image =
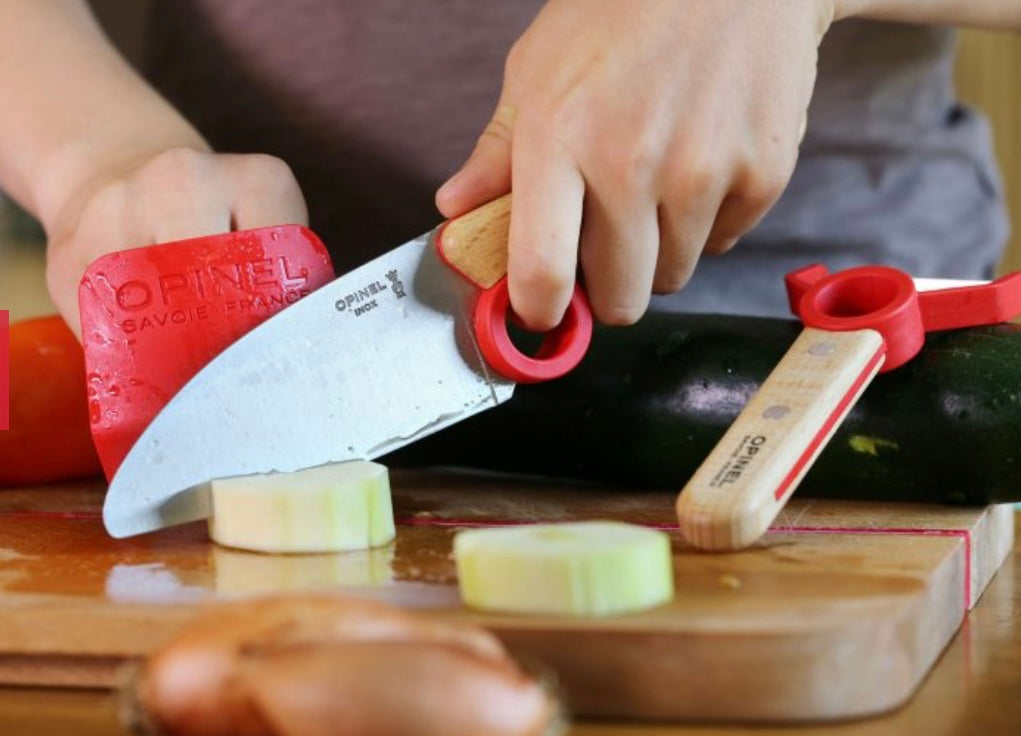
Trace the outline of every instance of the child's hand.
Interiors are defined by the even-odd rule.
[[[586,0],[551,0],[510,52],[498,110],[463,169],[437,193],[437,203],[445,216],[453,217],[513,188],[514,198],[509,249],[509,285],[513,308],[532,328],[547,329],[559,322],[568,303],[579,259],[595,316],[604,323],[625,324],[637,320],[647,307],[651,292],[673,292],[685,285],[702,252],[720,253],[756,224],[779,197],[792,172],[815,78],[817,47],[834,14],[830,0]]]
[[[307,211],[301,191],[289,167],[279,159],[265,155],[222,155],[192,148],[175,148],[125,163],[94,177],[70,197],[48,228],[47,283],[55,305],[77,334],[80,330],[78,311],[78,284],[88,264],[100,256],[113,251],[230,231],[282,224],[307,224]]]

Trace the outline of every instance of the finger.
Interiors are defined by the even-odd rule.
[[[721,203],[717,217],[712,229],[708,235],[705,243],[704,252],[710,255],[721,255],[732,249],[743,235],[756,226],[766,212],[765,208],[754,206],[748,200],[738,196],[730,195]]]
[[[711,231],[723,196],[718,186],[714,187],[702,182],[679,183],[672,195],[664,199],[658,211],[660,242],[659,256],[653,280],[653,293],[666,294],[677,292],[690,280]]]
[[[737,166],[728,192],[721,204],[705,249],[709,254],[722,254],[734,246],[740,237],[755,227],[779,199],[791,178],[798,156],[798,150],[807,130],[807,110],[803,109],[797,119],[797,131],[794,137],[780,133],[745,149],[744,163]],[[791,131],[790,122],[776,125],[776,129]],[[761,127],[771,127],[768,122]],[[797,109],[793,104],[788,109]]]
[[[489,122],[479,137],[473,150],[468,159],[459,171],[440,187],[436,195],[436,205],[444,217],[454,218],[510,191],[511,183],[511,144],[515,107],[502,99]]]
[[[290,167],[278,158],[263,155],[225,156],[225,167],[231,183],[231,197],[232,229],[241,230],[287,224],[308,225],[308,214],[307,207],[299,185]]]
[[[514,142],[513,180],[514,204],[512,209],[508,249],[508,283],[512,308],[530,329],[549,330],[560,322],[570,300],[576,278],[579,239],[585,190],[583,178],[566,151],[546,135],[535,134],[520,123]]]
[[[159,244],[228,232],[231,224],[230,207],[226,200],[213,201],[197,198],[191,202],[186,202],[187,197],[180,197],[177,201],[164,203],[150,209],[151,235],[148,242]]]
[[[580,257],[590,303],[596,320],[608,325],[628,325],[637,321],[648,307],[659,250],[659,229],[656,204],[652,201],[623,206],[619,198],[601,196],[590,188],[586,195]]]
[[[739,238],[756,226],[777,201],[785,188],[793,169],[793,163],[776,165],[762,164],[745,172],[734,184],[720,206],[711,231],[708,236],[705,251],[714,255],[722,254],[731,248]]]
[[[159,155],[146,165],[128,184],[125,199],[126,231],[139,240],[138,245],[162,243],[226,232],[230,227],[229,196],[223,185],[215,157],[203,152],[186,149],[176,149]]]

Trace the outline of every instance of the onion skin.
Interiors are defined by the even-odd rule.
[[[145,659],[127,690],[131,718],[139,732],[172,736],[372,736],[378,734],[532,736],[555,733],[561,718],[558,703],[541,684],[523,672],[490,633],[470,626],[448,624],[373,601],[344,598],[326,593],[267,597],[212,605]]]
[[[543,733],[550,711],[540,688],[522,674],[509,669],[504,662],[483,659],[449,644],[437,642],[368,642],[351,645],[333,644],[306,651],[293,651],[258,661],[243,675],[247,690],[264,716],[275,727],[269,732],[279,736],[423,736],[517,736]]]

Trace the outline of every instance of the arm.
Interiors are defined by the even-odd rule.
[[[855,17],[897,22],[952,25],[1021,30],[1021,4],[1014,0],[970,0],[963,2],[956,0],[837,0],[835,15],[836,19]]]
[[[87,264],[104,252],[244,227],[306,221],[303,197],[285,164],[265,156],[215,155],[197,131],[129,67],[107,41],[83,0],[0,0],[0,24],[6,37],[0,53],[0,85],[8,102],[0,119],[0,186],[42,222],[48,237],[47,280],[54,303],[77,332],[77,284]]]
[[[723,253],[760,220],[785,190],[796,161],[801,132],[815,80],[817,47],[833,21],[854,16],[905,22],[952,23],[1021,28],[1021,2],[1014,0],[854,0],[594,0],[549,0],[508,56],[500,105],[468,161],[437,193],[437,206],[450,218],[513,188],[508,274],[512,305],[526,324],[546,330],[561,319],[580,263],[595,316],[604,323],[629,324],[647,309],[650,293],[669,293],[684,287],[702,253]]]

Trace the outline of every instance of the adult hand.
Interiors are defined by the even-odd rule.
[[[784,190],[792,172],[815,78],[818,45],[834,16],[831,0],[585,0],[550,0],[508,55],[500,103],[466,164],[437,192],[437,205],[445,216],[454,217],[512,189],[514,194],[509,249],[508,275],[512,307],[530,328],[549,329],[560,321],[569,300],[579,260],[594,313],[605,324],[630,324],[646,311],[651,293],[675,292],[688,281],[701,253],[723,253],[760,220]]]
[[[289,223],[307,224],[307,210],[301,191],[288,165],[274,157],[256,154],[237,155],[215,154],[198,148],[178,147],[103,167],[69,198],[52,225],[48,224],[47,281],[50,294],[63,317],[77,333],[80,329],[78,310],[78,284],[88,264],[103,254],[124,249],[237,230]]]

